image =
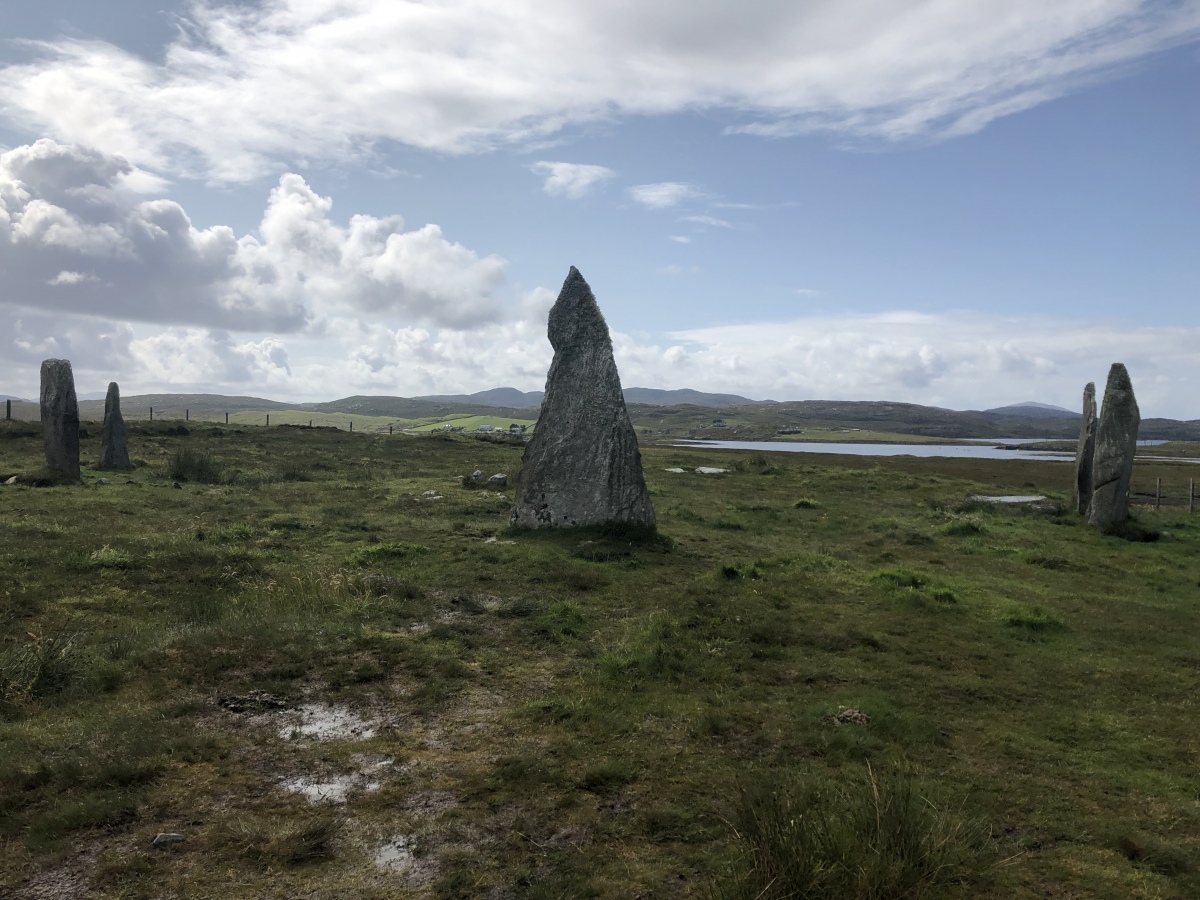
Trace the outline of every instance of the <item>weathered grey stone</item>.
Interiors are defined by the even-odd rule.
[[[74,478],[78,478],[80,474],[79,453],[79,415],[71,364],[68,360],[48,359],[42,362],[40,374],[40,414],[46,462],[48,467]]]
[[[1089,524],[1102,528],[1111,528],[1128,518],[1130,481],[1136,446],[1140,415],[1130,378],[1123,363],[1114,363],[1110,369],[1096,430],[1095,447],[1092,471],[1092,494],[1088,514]]]
[[[105,410],[102,431],[99,469],[126,469],[131,467],[127,447],[127,430],[121,413],[119,387],[115,381],[109,384],[105,401]]]
[[[488,483],[494,487],[507,487],[507,475],[502,473],[492,475],[487,479]]]
[[[548,317],[548,338],[555,351],[535,432],[525,448],[522,468],[516,480],[510,525],[523,528],[566,527],[616,523],[653,527],[656,519],[646,486],[636,436],[625,405],[608,328],[589,286],[573,266]]]
[[[178,833],[158,833],[151,843],[151,846],[155,849],[162,849],[173,844],[182,842],[186,840],[186,836]]]
[[[1073,501],[1074,511],[1087,516],[1092,493],[1092,473],[1095,445],[1096,415],[1095,384],[1089,382],[1084,389],[1081,427],[1077,447]]]

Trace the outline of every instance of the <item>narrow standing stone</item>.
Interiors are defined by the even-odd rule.
[[[120,408],[119,386],[115,381],[108,385],[102,431],[99,469],[126,469],[131,467],[127,447],[127,431]]]
[[[1129,518],[1130,481],[1135,454],[1140,415],[1130,378],[1124,365],[1115,362],[1110,369],[1096,430],[1095,447],[1092,475],[1093,491],[1088,513],[1089,524],[1102,528],[1109,528]]]
[[[40,414],[46,462],[49,468],[63,473],[72,478],[78,478],[80,474],[79,451],[79,414],[70,360],[48,359],[42,362],[40,374]]]
[[[510,525],[523,528],[566,527],[616,523],[654,527],[656,519],[645,484],[636,436],[625,405],[608,328],[590,288],[576,268],[572,267],[548,319],[548,337],[555,351],[535,432],[525,448],[522,467],[514,487],[515,501],[510,514]]]
[[[1095,384],[1089,382],[1084,389],[1082,419],[1077,448],[1073,505],[1075,512],[1087,516],[1092,493],[1092,473],[1095,445],[1096,417]]]

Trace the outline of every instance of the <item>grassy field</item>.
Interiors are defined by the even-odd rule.
[[[522,444],[465,435],[383,436],[361,433],[195,425],[183,436],[168,423],[130,423],[131,473],[97,473],[98,434],[85,439],[83,484],[0,487],[0,889],[2,897],[625,898],[933,897],[1184,898],[1200,896],[1200,716],[1200,519],[1179,506],[1137,510],[1139,541],[1101,535],[1067,512],[1072,467],[1047,461],[868,458],[645,447],[646,474],[659,518],[659,534],[506,532],[507,499],[460,484],[470,471],[517,473]],[[36,425],[0,424],[0,475],[44,476]],[[1134,472],[1139,496],[1160,478],[1178,494],[1195,468],[1140,461]],[[971,502],[972,494],[1045,493],[1050,502],[1021,508]],[[149,845],[160,831],[187,837],[159,851]],[[695,466],[729,467],[727,475],[696,475]]]
[[[449,417],[425,424],[414,426],[410,429],[417,432],[427,432],[441,429],[445,425],[460,427],[467,431],[475,431],[482,425],[487,425],[493,428],[507,430],[511,424],[526,425],[530,431],[536,423],[536,418],[507,418],[499,416],[471,415],[467,416]]]

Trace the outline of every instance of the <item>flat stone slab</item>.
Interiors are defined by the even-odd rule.
[[[1020,504],[1044,501],[1048,498],[1042,495],[1007,495],[995,496],[973,495],[969,499],[974,502],[981,502],[1005,504]]]
[[[693,470],[697,474],[706,475],[727,473],[729,470],[724,468],[708,467],[698,467]]]

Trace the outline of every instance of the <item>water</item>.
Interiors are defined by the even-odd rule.
[[[899,456],[989,459],[1030,459],[1074,461],[1074,453],[1063,452],[999,449],[992,440],[987,444],[941,445],[935,444],[890,444],[753,441],[680,441],[675,446],[684,447],[720,449],[734,449],[871,456]]]

